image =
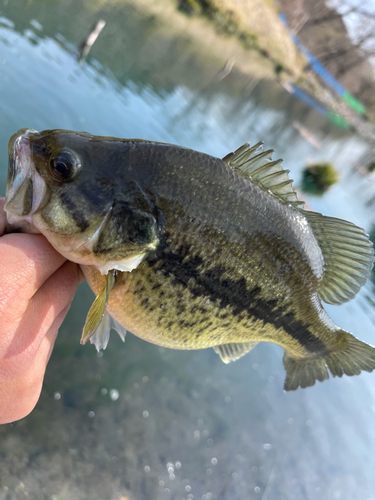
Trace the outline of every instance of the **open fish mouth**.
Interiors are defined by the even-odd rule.
[[[7,185],[5,201],[5,210],[7,214],[8,225],[12,225],[12,229],[21,229],[30,231],[31,220],[34,212],[38,209],[44,198],[46,191],[46,186],[45,182],[36,170],[34,163],[31,158],[30,137],[39,133],[32,129],[21,129],[18,133],[13,135],[9,143],[9,163]]]
[[[70,209],[60,204],[59,211],[54,221],[49,214],[45,217],[45,210],[55,187],[52,181],[46,175],[46,181],[38,171],[39,165],[34,159],[35,150],[42,135],[34,129],[24,128],[12,136],[9,142],[9,163],[7,185],[4,209],[7,214],[7,222],[6,233],[19,232],[43,234],[57,251],[68,259],[82,265],[92,265],[98,268],[102,274],[106,274],[112,269],[129,272],[136,268],[145,257],[147,248],[135,248],[120,257],[115,254],[109,255],[94,251],[98,241],[105,241],[107,232],[117,228],[111,220],[113,216],[113,201],[109,200],[103,207],[102,212],[91,218],[86,228],[82,229],[75,224],[74,215]],[[56,226],[56,220],[59,216],[65,225],[61,228]],[[41,162],[50,162],[50,157],[42,157]],[[152,242],[149,248],[154,248]],[[62,200],[58,199],[57,204]]]

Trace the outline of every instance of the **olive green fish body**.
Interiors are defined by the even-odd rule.
[[[228,167],[222,160],[175,146],[136,142],[127,144],[126,156],[133,178],[152,193],[158,193],[158,205],[165,218],[165,240],[162,248],[148,258],[130,273],[123,274],[111,294],[107,308],[115,318],[129,330],[148,341],[169,347],[184,349],[197,349],[231,342],[272,341],[305,355],[325,347],[318,337],[318,332],[323,333],[322,309],[315,295],[323,270],[322,254],[315,238],[299,211],[292,207],[283,205],[272,195]],[[314,333],[309,331],[304,319],[315,316]],[[90,283],[95,270],[84,271]],[[117,166],[119,176],[125,169]]]
[[[287,374],[285,389],[305,387],[328,378],[328,370],[335,376],[359,374],[361,370],[372,371],[375,367],[375,349],[337,327],[322,307],[321,300],[338,305],[353,298],[369,275],[373,260],[372,246],[363,230],[350,223],[302,210],[281,161],[272,161],[272,151],[262,151],[259,145],[252,147],[247,144],[222,159],[177,146],[152,142],[98,137],[67,131],[47,131],[40,133],[24,129],[11,139],[6,208],[10,223],[24,231],[42,232],[59,252],[81,265],[89,284],[98,296],[89,313],[82,337],[84,343],[89,337],[99,348],[105,347],[109,333],[108,311],[116,323],[149,342],[176,349],[196,349],[213,347],[225,363],[237,359],[261,341],[273,342],[285,348],[284,364]]]
[[[276,247],[269,238],[258,236],[256,245],[247,239],[250,258],[244,263],[241,253],[246,238],[219,253],[216,248],[224,247],[224,241],[216,234],[217,247],[212,242],[214,235],[197,229],[195,236],[183,231],[178,238],[168,238],[165,246],[156,259],[150,259],[143,262],[132,273],[122,273],[110,295],[108,310],[114,318],[132,332],[148,341],[167,347],[182,349],[199,349],[232,342],[269,341],[275,342],[299,356],[315,355],[325,349],[324,336],[327,343],[333,330],[324,324],[325,314],[313,289],[318,280],[304,261],[292,271],[287,259],[297,252],[288,244],[280,241]],[[103,286],[103,278],[93,267],[84,268],[84,274],[97,294]],[[276,260],[273,253],[283,251],[286,261],[282,264]],[[305,281],[311,289],[306,298]],[[303,273],[305,280],[300,280]]]
[[[303,216],[295,208],[281,205],[272,195],[231,170],[221,160],[177,147],[135,143],[129,153],[129,165],[136,164],[144,176],[145,188],[158,193],[158,204],[165,217],[165,241],[162,248],[143,262],[131,273],[124,273],[111,293],[107,310],[130,331],[150,342],[179,349],[196,349],[228,343],[266,340],[290,347],[294,352],[304,356],[326,347],[318,337],[328,331],[320,317],[325,315],[316,295],[323,268],[321,251]],[[90,283],[95,270],[84,271]],[[268,212],[274,211],[272,219],[264,209],[268,202]],[[194,192],[188,189],[194,178]],[[299,224],[305,232],[294,231]],[[314,318],[313,322],[306,324],[306,318]],[[98,276],[99,287],[103,284]]]

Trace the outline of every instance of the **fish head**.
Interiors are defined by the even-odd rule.
[[[57,251],[68,259],[83,265],[93,265],[105,275],[110,270],[131,271],[143,260],[148,253],[155,250],[160,243],[163,230],[163,215],[157,207],[156,197],[131,176],[127,168],[126,153],[129,146],[125,141],[62,130],[48,130],[40,133],[32,129],[22,129],[12,136],[9,143],[9,165],[5,209],[10,230],[44,234]],[[113,168],[121,162],[121,169]]]

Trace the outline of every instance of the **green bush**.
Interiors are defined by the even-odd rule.
[[[182,12],[186,14],[191,15],[200,14],[202,10],[201,4],[196,0],[180,0],[178,5],[178,9]]]
[[[306,167],[307,168],[303,171],[302,186],[303,191],[313,194],[317,195],[321,195],[325,193],[332,185],[338,182],[339,178],[338,173],[331,162],[321,162],[320,163],[312,164]]]

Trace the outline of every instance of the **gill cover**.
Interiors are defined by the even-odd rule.
[[[156,249],[161,241],[164,228],[164,215],[158,208],[152,195],[148,195],[136,182],[129,182],[128,189],[117,193],[111,208],[100,229],[93,247],[93,253],[106,262],[98,268],[104,275],[113,268],[122,271],[131,271],[138,265],[149,252]]]

